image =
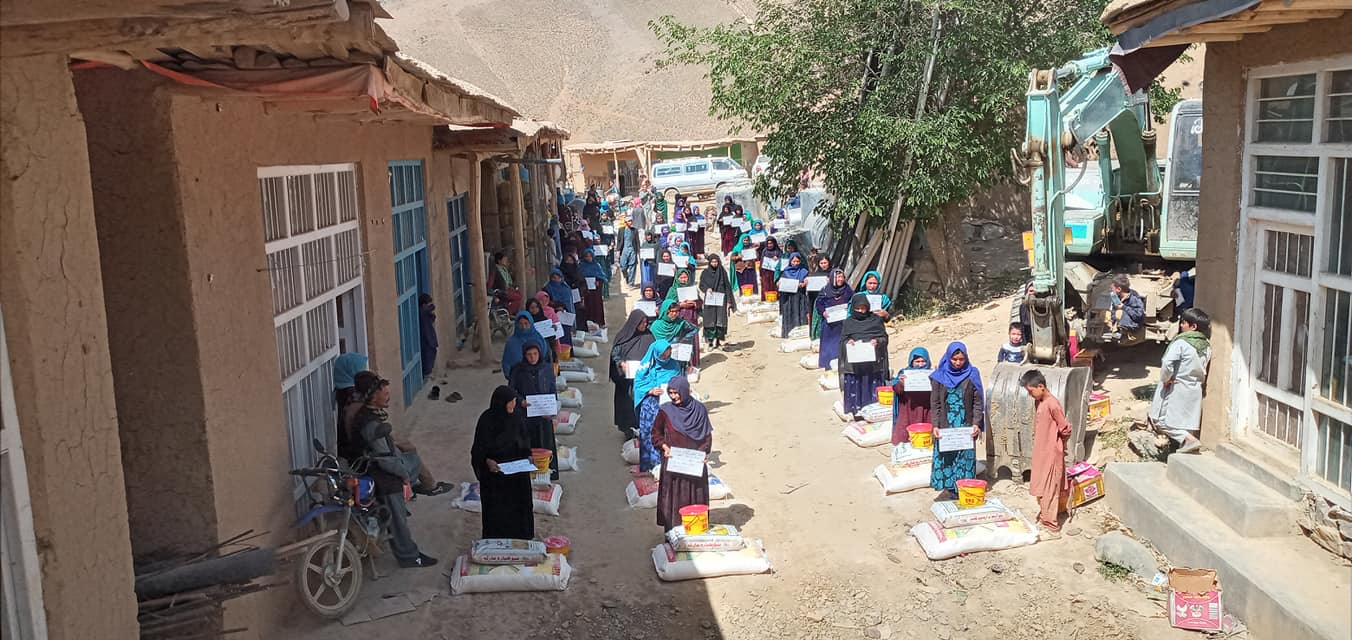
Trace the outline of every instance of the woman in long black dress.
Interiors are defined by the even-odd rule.
[[[556,395],[557,389],[552,366],[545,361],[538,345],[532,341],[523,346],[523,359],[513,367],[509,379],[509,385],[518,397],[518,411],[523,419],[531,447],[536,448],[549,449],[553,454],[550,464],[552,481],[559,477],[557,447],[552,416],[526,417],[527,396],[536,395]]]
[[[728,273],[725,269],[720,256],[715,253],[709,255],[707,266],[700,276],[698,283],[699,289],[704,298],[702,317],[705,342],[711,350],[720,347],[726,339],[730,313],[736,312],[736,300]],[[709,293],[722,294],[724,303],[717,305],[709,304]]]
[[[533,500],[529,474],[523,473],[507,475],[500,473],[498,463],[530,458],[530,447],[524,423],[516,413],[517,403],[516,394],[509,386],[499,386],[494,391],[488,408],[479,418],[471,451],[471,465],[479,482],[482,505],[482,538],[507,538],[529,540],[534,538]]]
[[[707,454],[712,451],[712,427],[706,406],[692,397],[686,376],[676,376],[669,381],[667,392],[671,401],[661,405],[654,422],[651,437],[654,448],[658,451],[662,462],[658,488],[657,523],[667,531],[682,523],[679,509],[692,505],[709,505],[708,470],[706,465],[701,476],[695,477],[668,471],[666,462],[672,448],[696,449]]]
[[[807,325],[809,321],[809,315],[811,310],[806,289],[808,271],[800,254],[793,251],[786,259],[787,263],[781,268],[780,275],[781,280],[786,278],[795,280],[799,283],[795,291],[779,291],[779,309],[781,317],[781,336],[787,338],[792,330],[798,327]]]
[[[615,337],[611,352],[609,366],[609,376],[614,385],[614,417],[616,428],[627,438],[632,437],[638,425],[638,421],[633,396],[633,379],[624,369],[624,363],[631,361],[641,361],[648,348],[655,339],[648,330],[649,319],[642,310],[635,309],[630,312],[628,318]]]
[[[850,316],[842,322],[839,363],[844,412],[848,415],[857,415],[862,407],[877,401],[876,388],[888,382],[890,371],[887,350],[888,336],[882,318],[870,311],[870,303],[866,294],[858,293],[851,298]],[[860,342],[872,343],[875,356],[874,361],[851,363],[848,356],[848,344]]]

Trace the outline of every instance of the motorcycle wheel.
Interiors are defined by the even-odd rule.
[[[306,549],[299,559],[295,581],[302,601],[310,610],[322,617],[334,620],[344,615],[356,604],[364,579],[364,570],[360,553],[350,541],[344,541],[341,550],[335,537],[320,542]]]

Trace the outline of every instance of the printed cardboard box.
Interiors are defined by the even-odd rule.
[[[1211,631],[1220,631],[1222,627],[1222,612],[1220,588],[1216,579],[1216,571],[1207,569],[1173,568],[1168,572],[1169,592],[1169,617],[1171,625],[1181,629]]]

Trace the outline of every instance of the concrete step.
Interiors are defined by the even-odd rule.
[[[1258,481],[1265,486],[1293,501],[1299,501],[1304,497],[1305,489],[1291,479],[1297,474],[1298,469],[1290,465],[1284,465],[1275,457],[1254,447],[1232,442],[1223,442],[1216,449],[1216,456]]]
[[[1256,640],[1348,640],[1348,620],[1352,620],[1352,572],[1304,537],[1245,538],[1171,482],[1164,464],[1150,463],[1111,463],[1105,470],[1105,494],[1109,508],[1138,536],[1147,539],[1168,558],[1172,566],[1216,569],[1222,588],[1222,608],[1243,620]]]
[[[1295,522],[1299,511],[1297,503],[1275,492],[1234,466],[1211,454],[1196,455],[1175,455],[1168,457],[1167,477],[1185,493],[1209,510],[1241,536],[1256,537],[1295,535],[1299,532]]]

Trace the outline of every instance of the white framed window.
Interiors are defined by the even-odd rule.
[[[336,446],[334,394],[332,375],[333,360],[342,352],[367,352],[363,291],[364,263],[360,234],[355,165],[349,164],[264,167],[258,169],[265,247],[272,293],[279,370],[292,463],[296,467],[310,465],[314,458],[312,440],[319,439],[330,452]]]
[[[1352,55],[1251,71],[1249,79],[1241,204],[1240,269],[1236,311],[1236,384],[1234,406],[1240,436],[1261,440],[1299,466],[1301,479],[1343,505],[1352,501],[1352,358],[1352,127]]]
[[[38,555],[38,541],[34,529],[27,470],[15,402],[9,355],[5,338],[2,313],[0,316],[0,637],[18,640],[44,640],[48,637],[42,588],[42,573]]]

